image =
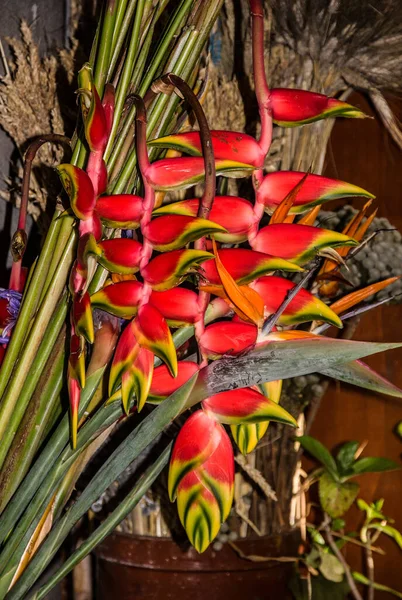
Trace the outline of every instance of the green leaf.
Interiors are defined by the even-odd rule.
[[[313,543],[314,543],[321,546],[326,546],[326,544],[325,540],[320,532],[313,526],[307,526],[308,530],[308,532]]]
[[[345,600],[349,591],[349,587],[345,579],[340,583],[336,583],[328,580],[320,574],[311,578],[312,594],[310,597],[306,579],[300,578],[296,570],[295,571],[289,582],[289,587],[295,600]]]
[[[376,518],[382,520],[389,520],[379,511],[378,506],[383,506],[383,502],[379,501],[378,500],[379,504],[375,503],[367,504],[362,498],[357,499],[357,504],[358,508],[366,513],[366,517],[368,521]]]
[[[395,528],[389,525],[384,525],[380,523],[372,523],[368,525],[367,529],[375,529],[381,532],[394,539],[394,540],[402,550],[402,534]]]
[[[342,474],[350,468],[353,463],[356,452],[359,447],[359,442],[355,441],[351,441],[344,443],[338,452],[336,457],[336,461],[338,465],[339,470]]]
[[[320,477],[319,484],[319,497],[322,508],[331,518],[339,518],[348,510],[354,501],[359,491],[359,484],[352,482],[341,483],[334,480],[329,473],[325,473]]]
[[[400,469],[400,465],[394,461],[390,459],[383,458],[377,457],[365,457],[358,460],[352,465],[351,469],[352,473],[350,477],[356,476],[365,473],[371,473],[388,471]]]
[[[321,552],[321,562],[319,568],[319,570],[321,573],[327,580],[338,583],[342,582],[344,574],[344,569],[338,558],[332,554]]]
[[[402,421],[400,421],[397,426],[396,429],[397,434],[402,440]]]
[[[373,370],[368,365],[357,359],[356,361],[348,362],[344,364],[335,365],[320,371],[320,373],[329,377],[376,392],[400,398],[402,398],[402,390]]]
[[[331,523],[331,529],[334,531],[340,531],[340,530],[345,528],[345,522],[343,519],[337,518],[338,519],[334,519]]]
[[[336,463],[334,459],[330,453],[321,442],[310,436],[301,436],[296,438],[296,441],[300,443],[304,450],[305,450],[323,465],[328,472],[332,474],[336,478],[338,478],[338,471]]]
[[[352,575],[356,582],[361,583],[368,586],[373,585],[375,590],[387,592],[397,597],[402,599],[402,593],[389,587],[375,582],[371,584],[370,580],[362,574],[358,572],[352,572]]]

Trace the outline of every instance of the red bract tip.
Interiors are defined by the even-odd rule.
[[[143,199],[139,196],[127,194],[117,194],[119,195],[103,196],[98,198],[94,209],[106,227],[124,229],[136,229],[139,225],[143,211]]]
[[[171,327],[179,327],[188,324],[194,324],[199,316],[198,295],[193,291],[186,288],[177,287],[170,290],[162,291],[153,291],[150,297],[149,303],[161,313]]]
[[[305,212],[313,206],[335,199],[350,197],[363,197],[374,198],[372,194],[357,186],[341,181],[313,174],[309,174],[298,193],[290,212],[292,214]],[[275,209],[296,185],[302,180],[306,173],[294,171],[280,171],[266,175],[258,191],[259,198],[264,204],[266,208],[269,212],[273,212]]]
[[[91,303],[94,308],[99,308],[116,316],[123,318],[130,318],[136,314],[139,305],[143,296],[143,283],[133,280],[128,280],[108,285],[91,296]]]
[[[302,265],[314,258],[321,249],[328,247],[334,248],[346,245],[355,247],[358,243],[350,237],[338,232],[306,225],[282,223],[280,224],[271,224],[259,230],[257,235],[252,242],[253,249],[257,251],[280,257],[296,263]]]
[[[363,118],[367,116],[359,109],[351,105],[336,99],[314,92],[297,89],[276,88],[271,90],[269,96],[269,104],[272,112],[273,120],[278,124],[285,127],[291,127],[310,123],[325,118],[338,116],[352,118]]]
[[[182,189],[193,186],[204,179],[205,173],[204,159],[196,157],[180,157],[176,158],[168,158],[157,161],[151,164],[147,170],[145,175],[150,185],[157,191],[171,191],[175,189]],[[229,177],[242,177],[251,173],[254,168],[250,165],[228,160],[216,160],[216,175],[221,175]]]
[[[93,210],[95,206],[96,200],[95,194],[91,180],[85,171],[77,167],[70,164],[61,164],[56,169],[61,180],[63,186],[70,200],[71,207],[74,213],[79,219],[84,220],[89,219],[92,215]]]
[[[265,156],[256,140],[252,137],[246,134],[238,132],[219,130],[211,130],[212,143],[215,159],[222,159],[244,163],[257,167],[262,167],[264,162]],[[152,140],[148,145],[164,148],[171,148],[187,154],[195,156],[202,156],[202,150],[201,146],[200,135],[198,131],[179,133]]]
[[[235,355],[253,347],[257,339],[258,330],[255,325],[240,322],[224,321],[211,324],[206,327],[205,331],[201,337],[200,343],[203,353],[210,358],[215,359],[227,354]]]
[[[261,275],[277,270],[292,271],[290,272],[303,270],[296,265],[286,260],[251,250],[242,248],[234,249],[221,249],[219,255],[223,265],[236,282],[243,285],[249,283]],[[215,261],[209,261],[203,265],[205,277],[211,284],[220,284],[221,282],[216,266]]]
[[[208,219],[220,225],[227,231],[225,232],[214,231],[214,239],[220,242],[229,243],[238,243],[247,240],[247,234],[255,219],[252,205],[249,201],[239,197],[229,196],[218,196],[214,199]],[[197,216],[199,207],[200,199],[190,199],[165,205],[154,211],[154,215],[171,214],[189,216]]]
[[[211,253],[199,250],[176,250],[159,255],[152,259],[142,270],[141,274],[154,290],[159,291],[167,290],[176,286],[191,272],[195,270],[198,266],[213,257]]]
[[[165,365],[158,366],[154,371],[148,399],[152,402],[160,402],[172,394],[185,383],[198,371],[199,367],[196,362],[186,361],[178,361],[178,370],[177,375],[174,379]]]

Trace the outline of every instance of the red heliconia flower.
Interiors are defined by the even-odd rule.
[[[219,393],[210,397],[202,402],[202,407],[206,414],[224,424],[234,425],[238,425],[242,423],[251,424],[272,420],[291,425],[297,427],[297,421],[283,408],[256,389],[248,387]]]
[[[138,307],[143,297],[143,283],[135,280],[127,280],[109,284],[91,296],[91,303],[94,308],[98,308],[119,317],[128,319],[137,314]]]
[[[278,124],[285,127],[290,127],[297,126],[313,122],[324,118],[337,116],[353,118],[365,118],[366,116],[361,110],[345,102],[317,93],[309,91],[297,89],[277,88],[270,90],[269,97],[269,105],[272,112],[273,120]]]
[[[96,197],[91,179],[85,171],[71,164],[61,164],[56,169],[61,180],[63,186],[69,198],[72,210],[78,219],[83,220],[91,218],[96,202]]]
[[[243,248],[237,248],[233,249],[220,249],[219,256],[225,268],[237,283],[243,285],[249,283],[258,277],[272,271],[281,270],[293,272],[303,270],[295,264],[280,258],[259,252]],[[206,280],[213,284],[220,284],[221,282],[216,266],[215,261],[209,261],[203,265],[204,276]]]
[[[128,194],[118,194],[111,196],[102,196],[97,199],[95,209],[98,216],[106,227],[124,229],[136,229],[139,225],[143,211],[143,199],[139,196]]]
[[[259,168],[263,166],[265,155],[258,143],[254,138],[246,134],[238,132],[219,130],[211,130],[212,143],[215,159],[224,159],[244,163]],[[178,150],[181,152],[195,156],[202,156],[202,151],[199,131],[190,131],[192,132],[178,133],[149,141],[149,145],[164,148],[170,148]]]
[[[258,234],[251,243],[254,250],[283,258],[300,265],[302,265],[314,258],[321,249],[329,247],[334,248],[341,246],[357,246],[358,242],[348,236],[338,232],[319,228],[307,225],[288,223],[282,223],[269,225],[259,230]]]
[[[130,321],[125,328],[119,338],[116,348],[111,366],[109,378],[109,395],[112,395],[125,372],[130,370],[132,364],[138,356],[140,349],[139,343],[137,341],[135,333],[134,321]]]
[[[313,174],[309,174],[304,182],[295,199],[292,207],[289,212],[292,214],[305,212],[313,206],[335,199],[350,197],[363,197],[374,198],[372,194],[357,186],[341,181]],[[294,171],[278,171],[265,176],[261,185],[258,191],[259,198],[269,212],[273,212],[282,201],[303,178],[306,173]]]
[[[232,436],[242,454],[246,455],[254,450],[258,443],[266,433],[269,425],[269,420],[256,423],[243,423],[235,425],[231,425],[231,430]],[[259,386],[264,395],[277,405],[279,403],[282,389],[282,380],[270,381]]]
[[[174,378],[177,374],[177,356],[171,333],[164,318],[158,310],[150,304],[145,304],[139,308],[137,315],[133,322],[133,331],[137,341],[140,346],[149,350],[161,359],[168,367]]]
[[[147,399],[150,388],[153,375],[154,363],[154,354],[145,348],[140,348],[139,352],[127,370],[124,371],[121,380],[121,390],[120,390],[123,407],[126,414],[129,414],[131,398],[135,395],[138,413],[141,411]]]
[[[224,355],[235,355],[253,347],[257,339],[258,330],[256,326],[248,323],[232,321],[217,322],[207,326],[200,340],[200,345],[203,352],[208,358],[216,359]]]
[[[177,189],[183,189],[194,185],[203,180],[204,176],[204,159],[197,157],[180,157],[176,158],[166,158],[155,162],[150,165],[146,172],[146,177],[150,185],[157,191],[171,191]],[[249,165],[234,161],[226,160],[216,160],[216,175],[226,175],[232,177],[243,177],[248,174],[251,174],[253,167]]]
[[[174,378],[169,371],[166,365],[161,365],[155,368],[148,397],[148,401],[153,402],[160,402],[172,394],[183,385],[198,371],[199,367],[197,363],[190,361],[178,361],[178,369],[177,376]]]
[[[186,288],[177,287],[170,290],[162,291],[153,291],[148,302],[159,311],[167,321],[170,327],[178,327],[189,324],[193,324],[197,321],[199,314],[198,296],[196,292]]]
[[[234,483],[234,460],[231,442],[224,428],[214,419],[209,417],[202,411],[196,411],[186,422],[180,431],[174,446],[170,463],[168,483],[169,495],[173,502],[177,497],[179,517],[193,546],[200,553],[204,551],[219,532],[221,523],[225,521],[229,515],[233,499]]]
[[[99,263],[111,272],[126,274],[131,274],[138,271],[142,252],[142,244],[136,240],[125,238],[119,238],[101,241],[97,244],[96,251],[92,253],[96,258]]]
[[[80,101],[83,117],[85,132],[85,137],[92,152],[103,152],[106,146],[110,129],[110,115],[111,103],[108,96],[106,102],[106,111],[103,106],[96,88],[93,81],[92,70],[89,64],[85,64],[80,71],[78,76]]]
[[[74,325],[74,329],[77,335],[82,336],[91,344],[94,342],[94,329],[91,306],[91,300],[87,291],[82,295],[76,294],[74,297],[72,307],[72,320]]]
[[[332,324],[338,327],[342,327],[342,322],[333,310],[322,301],[306,290],[302,288],[290,302],[278,320],[278,324],[283,325],[289,325],[317,320],[321,320]],[[275,313],[284,300],[288,292],[294,288],[295,284],[286,279],[275,276],[261,277],[253,283],[253,287],[264,301],[266,315]]]
[[[183,280],[190,272],[194,272],[199,265],[213,258],[212,254],[207,251],[187,249],[185,250],[177,250],[161,254],[154,258],[143,268],[141,273],[145,280],[154,290],[159,291],[167,290],[180,284]]]
[[[82,337],[75,334],[74,329],[70,338],[70,348],[67,377],[70,407],[71,433],[71,440],[73,448],[76,447],[78,423],[78,411],[81,395],[81,391],[85,385],[85,355],[84,342]]]
[[[152,220],[143,230],[143,234],[151,244],[155,250],[162,252],[179,249],[191,242],[207,235],[215,236],[215,233],[221,233],[226,231],[223,227],[209,220],[205,219],[180,215],[165,215]]]
[[[215,232],[213,238],[220,242],[227,243],[238,243],[246,240],[248,231],[255,221],[253,206],[248,200],[239,197],[231,196],[218,196],[214,199],[208,219],[220,225],[227,230],[224,232]],[[158,215],[171,214],[197,217],[199,207],[200,199],[190,199],[165,205],[154,211],[153,215]]]

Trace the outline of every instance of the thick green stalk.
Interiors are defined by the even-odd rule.
[[[196,40],[199,34],[197,31],[192,31],[189,37],[188,42],[179,57],[176,63],[172,67],[168,66],[168,70],[180,76],[184,79],[183,73],[186,63],[190,62],[193,55]],[[162,114],[169,101],[169,97],[161,94],[152,107],[148,112],[148,117],[147,138],[151,137],[153,131],[156,126],[162,117]],[[126,185],[131,176],[132,172],[136,165],[137,160],[135,148],[128,157],[124,166],[117,180],[113,186],[113,193],[123,193]]]
[[[6,459],[0,481],[0,513],[2,512],[27,472],[42,441],[50,419],[59,400],[59,395],[62,388],[64,372],[64,356],[65,332],[62,331],[44,370],[40,378],[31,402],[25,414]]]
[[[79,439],[77,448],[73,450],[69,444],[56,461],[52,461],[46,474],[46,478],[30,502],[27,509],[12,532],[1,529],[2,537],[7,537],[7,541],[0,557],[0,598],[3,590],[7,590],[24,552],[46,509],[65,476],[80,456],[88,447],[96,437],[116,421],[117,415],[121,413],[121,407],[109,406],[103,410],[102,418],[97,415],[84,426]]]
[[[0,370],[0,397],[3,394],[21,351],[24,341],[27,336],[30,324],[36,310],[39,296],[41,292],[48,271],[48,267],[55,250],[58,239],[59,231],[61,224],[57,217],[51,224],[43,247],[38,261],[34,268],[34,272],[30,279],[30,283],[25,292],[19,316],[10,341],[5,358]],[[0,416],[3,404],[3,400],[0,403]]]
[[[103,19],[102,30],[96,55],[94,73],[94,83],[101,98],[102,96],[107,74],[113,40],[113,34],[115,21],[117,10],[117,4],[116,0],[107,0]]]
[[[0,449],[0,465],[2,465],[5,457],[20,421],[25,408],[18,400],[23,388],[27,386],[26,378],[30,379],[28,372],[34,360],[40,360],[40,354],[47,352],[45,348],[38,352],[43,337],[48,327],[50,316],[53,312],[65,285],[72,261],[72,257],[75,245],[75,231],[72,231],[66,245],[60,262],[56,271],[52,282],[36,316],[14,372],[12,382],[3,397],[0,409],[0,437],[2,441]],[[54,324],[50,323],[50,330]],[[49,331],[48,336],[53,334]]]
[[[16,433],[26,410],[29,402],[55,344],[68,312],[68,299],[66,293],[61,300],[52,317],[50,326],[47,329],[42,342],[38,348],[36,348],[32,362],[29,366],[29,376],[26,378],[27,369],[23,367],[25,365],[23,357],[17,367],[15,375],[15,383],[10,389],[10,394],[5,397],[5,406],[12,406],[12,410],[8,414],[4,412],[5,418],[8,417],[7,422],[7,427],[3,427],[2,440],[0,451],[0,464],[2,465],[13,441]],[[34,325],[31,335],[35,335],[36,329]],[[22,383],[17,390],[17,382]],[[29,347],[30,338],[26,346]]]
[[[159,46],[155,54],[151,60],[149,70],[146,75],[144,80],[139,88],[138,93],[140,96],[144,96],[156,72],[160,70],[164,61],[166,53],[182,22],[183,16],[182,10],[175,14],[170,27],[163,39],[163,45]],[[109,170],[113,169],[116,162],[119,156],[135,117],[135,107],[133,106],[128,113],[118,139],[115,141],[113,149],[107,162]],[[184,32],[177,45],[178,56],[180,55],[185,42],[189,36],[189,32]],[[169,70],[173,70],[174,65],[174,61],[170,60]],[[151,115],[148,111],[148,117]]]
[[[107,81],[112,81],[113,74],[127,34],[136,6],[138,0],[130,0],[125,12],[124,17],[120,29],[116,38],[113,38],[113,49],[111,55],[107,77]]]
[[[141,33],[141,25],[144,13],[145,4],[146,0],[138,0],[128,51],[125,58],[123,70],[116,91],[116,99],[113,123],[112,129],[109,138],[108,145],[104,154],[104,160],[107,161],[115,137],[126,98],[133,70],[137,56],[137,52],[139,45]]]
[[[63,566],[56,571],[47,582],[37,593],[34,597],[35,600],[39,600],[45,597],[52,588],[59,582],[86,556],[113,531],[117,526],[135,507],[154,482],[168,462],[172,446],[171,442],[167,447],[135,485],[132,489],[118,506],[80,546],[63,564]]]
[[[19,488],[4,512],[0,517],[0,544],[4,541],[8,534],[19,520],[26,509],[30,504],[34,496],[45,480],[58,457],[69,442],[69,415],[65,414],[62,420],[44,448],[27,477],[26,476]],[[105,367],[99,369],[87,378],[86,385],[82,393],[79,411],[79,419],[84,415],[87,407],[96,391],[104,373]],[[81,439],[79,436],[79,444]]]

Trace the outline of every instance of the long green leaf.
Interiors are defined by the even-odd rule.
[[[358,360],[344,364],[332,366],[324,370],[320,371],[323,375],[376,392],[400,398],[402,398],[402,390],[373,370],[362,361]]]
[[[312,437],[307,435],[297,437],[297,440],[306,451],[323,465],[326,470],[334,477],[337,479],[339,475],[337,465],[334,459],[330,453],[324,445],[316,439]]]
[[[375,582],[371,583],[369,579],[362,574],[358,572],[353,572],[352,575],[355,581],[363,584],[368,586],[372,585],[375,590],[382,591],[389,593],[397,597],[402,599],[402,593],[387,586]]]
[[[399,347],[399,344],[384,344],[360,342],[347,342],[323,338],[318,340],[300,340],[289,342],[272,342],[256,348],[245,356],[234,359],[222,359],[211,364],[203,369],[153,411],[120,445],[105,463],[78,499],[54,527],[16,584],[8,595],[7,600],[17,600],[25,595],[49,563],[72,527],[102,493],[120,474],[155,438],[161,431],[185,409],[218,392],[314,372],[319,368],[325,368],[342,360],[348,361],[384,350]]]
[[[397,463],[390,459],[378,457],[363,457],[354,463],[351,468],[352,475],[348,476],[356,476],[361,474],[368,473],[382,472],[400,469],[402,467]]]
[[[34,597],[35,600],[39,600],[45,597],[52,588],[59,582],[86,556],[113,531],[117,526],[133,509],[151,486],[168,462],[172,445],[172,441],[135,485],[125,498],[120,502],[118,506],[86,540],[79,547],[50,578]]]

